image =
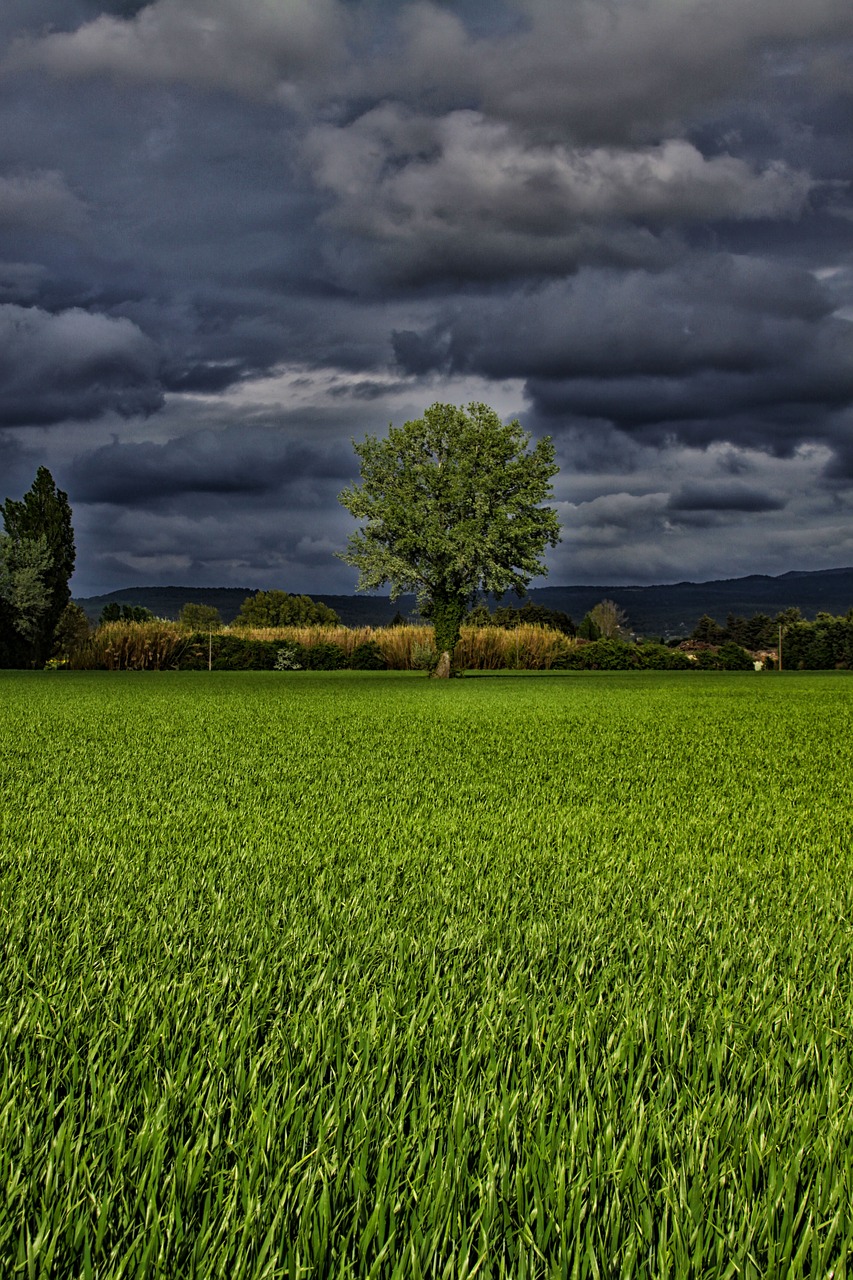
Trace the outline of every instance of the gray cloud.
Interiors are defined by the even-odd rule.
[[[133,10],[129,17],[115,12],[103,12],[74,30],[19,36],[6,63],[12,69],[44,68],[61,77],[109,75],[120,79],[172,82],[249,94],[285,93],[289,82],[332,66],[341,54],[346,12],[335,0],[289,0],[288,6],[259,5],[249,0],[157,0],[143,6],[123,6]]]
[[[570,280],[518,292],[509,311],[498,295],[450,308],[448,316],[423,333],[409,332],[395,334],[395,350],[402,367],[414,372],[419,368],[442,366],[450,370],[476,370],[491,376],[576,377],[680,376],[706,369],[751,372],[789,361],[805,344],[843,345],[844,323],[832,319],[836,304],[810,272],[765,260],[720,254],[696,254],[663,273],[585,269]]]
[[[759,259],[717,253],[685,256],[678,266],[659,273],[583,270],[569,281],[537,287],[517,294],[510,309],[499,296],[450,307],[449,314],[424,332],[405,331],[395,334],[395,350],[400,366],[415,375],[433,367],[494,377],[525,376],[527,390],[543,429],[558,430],[560,422],[595,421],[664,445],[669,438],[689,441],[700,448],[720,439],[788,454],[805,440],[841,438],[836,411],[853,399],[853,349],[851,324],[837,315],[837,299],[811,271]]]
[[[608,255],[625,255],[626,233],[610,226],[628,221],[675,224],[712,219],[795,218],[801,213],[813,184],[809,176],[776,160],[759,171],[731,154],[706,157],[688,141],[671,139],[653,147],[572,149],[561,144],[533,145],[521,134],[474,111],[458,111],[438,119],[411,116],[392,104],[384,104],[347,126],[320,126],[310,133],[306,147],[317,181],[336,198],[325,220],[334,230],[357,235],[376,246],[377,269],[420,278],[437,264],[460,275],[483,276],[491,258],[491,272],[504,275],[513,271],[565,271],[575,262]],[[649,256],[639,233],[634,254],[639,260]]]
[[[68,188],[62,175],[55,171],[0,175],[0,233],[11,228],[23,227],[29,230],[47,231],[64,230],[75,232],[81,230],[86,220],[86,207]]]
[[[0,262],[0,302],[8,301],[27,302],[34,300],[45,281],[46,270],[41,264],[22,262]]]

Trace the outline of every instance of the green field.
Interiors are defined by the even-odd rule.
[[[0,673],[0,1180],[0,1274],[4,1277],[255,1277],[843,1277],[853,1265],[853,675],[833,674],[516,674],[438,683],[401,673],[127,674]]]

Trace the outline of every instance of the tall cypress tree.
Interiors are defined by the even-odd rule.
[[[43,538],[48,557],[42,576],[46,599],[45,607],[26,629],[26,660],[30,665],[42,666],[50,655],[56,625],[71,596],[68,583],[75,566],[75,547],[70,508],[66,492],[58,490],[49,469],[40,466],[32,486],[21,500],[7,499],[0,507],[6,534],[13,547],[20,548],[23,543],[37,543]],[[9,652],[20,653],[20,633],[17,638],[6,637]],[[7,601],[1,621],[5,631],[9,628],[9,606]]]

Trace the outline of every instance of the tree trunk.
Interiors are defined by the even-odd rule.
[[[435,595],[431,603],[431,617],[434,628],[436,650],[440,656],[438,664],[433,674],[435,678],[448,678],[452,671],[453,652],[460,635],[461,623],[466,611],[466,597],[448,593]]]
[[[451,673],[451,655],[448,650],[444,650],[441,654],[435,669],[432,674],[432,677],[437,679],[444,678],[449,678]]]

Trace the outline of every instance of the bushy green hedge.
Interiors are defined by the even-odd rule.
[[[657,643],[650,642],[635,647],[638,658],[637,665],[643,669],[654,670],[682,670],[691,668],[693,664],[685,653],[677,649],[673,649]]]
[[[577,647],[556,658],[552,664],[554,668],[585,670],[688,670],[692,669],[735,670],[753,670],[753,660],[747,652],[734,643],[726,643],[717,651],[709,650],[701,651],[693,661],[682,651],[652,642],[636,645],[617,640],[600,639]]]
[[[650,643],[639,645],[633,645],[618,640],[600,639],[570,650],[554,660],[553,667],[563,669],[594,670],[623,670],[640,669],[649,670],[690,669],[693,665],[684,653],[659,644]]]
[[[294,643],[283,645],[281,641],[263,641],[232,635],[212,635],[197,633],[190,637],[187,645],[177,664],[180,670],[206,670],[210,659],[213,669],[219,671],[262,670],[313,670],[324,671],[345,669],[370,670],[385,670],[388,663],[376,641],[367,641],[355,647],[348,660],[344,648],[336,643],[324,642],[307,646]],[[288,660],[283,665],[280,655],[285,650]]]
[[[262,641],[230,635],[213,635],[212,639],[206,634],[196,633],[191,636],[186,648],[178,663],[178,670],[207,670],[210,656],[213,669],[219,671],[260,670],[274,670],[280,645],[270,641]]]
[[[344,650],[339,644],[322,642],[317,644],[303,647],[302,654],[302,665],[305,669],[322,671],[339,670],[347,666],[346,655]]]
[[[209,650],[213,669],[219,671],[298,669],[324,671],[345,669],[368,670],[384,670],[389,666],[379,645],[371,640],[356,646],[349,657],[341,645],[329,641],[311,645],[255,640],[231,634],[223,635],[196,633],[191,637],[178,662],[179,670],[207,670]],[[718,651],[700,651],[694,662],[679,650],[653,643],[634,645],[618,640],[602,639],[567,649],[556,656],[551,664],[554,669],[597,670],[685,670],[690,669],[749,670],[753,664],[750,655],[733,643],[723,644]],[[288,661],[282,665],[280,655],[285,648]]]

